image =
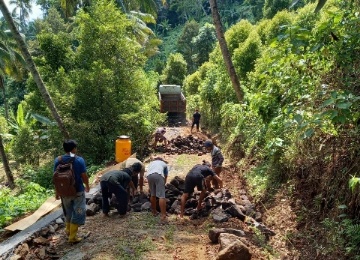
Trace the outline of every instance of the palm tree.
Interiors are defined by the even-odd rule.
[[[244,93],[242,89],[241,90],[240,82],[236,73],[234,66],[232,62],[230,53],[228,49],[224,34],[222,27],[222,25],[219,14],[216,0],[209,0],[212,14],[215,27],[216,31],[216,33],[219,44],[228,73],[232,83],[232,85],[236,94],[237,98],[239,102],[242,102],[244,95]]]
[[[21,67],[25,67],[25,62],[21,55],[16,51],[16,44],[14,44],[11,37],[11,33],[7,30],[4,25],[5,24],[2,20],[0,23],[0,84],[0,88],[2,89],[4,101],[5,111],[5,116],[8,121],[9,119],[9,114],[6,96],[6,89],[4,83],[5,76],[10,76],[16,79],[21,79],[22,76]],[[6,153],[4,147],[3,141],[2,134],[0,134],[0,156],[6,175],[10,188],[12,189],[15,187],[14,178],[10,168]]]
[[[67,139],[69,138],[69,134],[61,118],[41,77],[33,60],[31,56],[24,40],[17,29],[14,22],[4,1],[5,0],[0,0],[0,8],[7,23],[12,33],[25,60],[28,69],[31,73],[34,80],[44,100],[58,125],[59,128],[62,133],[64,138]]]
[[[6,89],[4,83],[5,77],[9,76],[17,80],[21,80],[23,75],[22,69],[27,67],[25,61],[21,55],[17,50],[16,43],[13,41],[11,32],[5,27],[5,23],[2,19],[0,22],[0,89],[2,89],[4,101],[5,113],[5,117],[8,121],[9,117],[9,113],[7,101],[6,96]]]
[[[19,11],[20,29],[21,27],[22,31],[25,31],[26,27],[26,19],[30,18],[29,17],[29,15],[32,11],[31,0],[10,0],[10,4],[13,5],[15,5],[15,7],[13,11],[13,16],[16,16],[17,11]]]

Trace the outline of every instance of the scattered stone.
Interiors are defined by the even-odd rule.
[[[261,213],[257,211],[255,214],[255,215],[254,219],[259,222],[262,222],[262,214]]]
[[[45,245],[49,244],[49,240],[41,236],[39,237],[38,237],[34,239],[33,240],[34,244],[41,245]]]
[[[25,259],[25,258],[29,253],[30,250],[28,244],[26,243],[24,243],[20,245],[16,248],[15,253],[17,255],[21,256],[21,258]]]
[[[59,227],[59,225],[58,224],[54,224],[52,225],[55,230],[56,231]]]
[[[48,226],[49,232],[50,234],[54,234],[55,233],[55,229],[54,226],[50,225]]]
[[[209,239],[210,239],[212,243],[218,243],[218,241],[220,234],[224,233],[228,233],[234,235],[238,237],[244,237],[245,235],[244,231],[238,229],[226,228],[214,228],[210,230],[209,231],[209,235],[208,233]]]
[[[221,233],[219,236],[218,240],[220,245],[219,251],[222,251],[220,250],[224,249],[234,242],[237,241],[239,241],[239,237],[235,235],[228,233]]]
[[[239,219],[242,221],[244,221],[246,217],[246,216],[237,205],[232,205],[232,206],[227,208],[225,211],[226,212],[230,214],[230,215]]]
[[[229,217],[228,215],[223,212],[221,208],[217,208],[212,212],[213,216],[213,220],[216,222],[220,223],[228,221]]]
[[[133,211],[136,212],[141,212],[142,210],[142,205],[144,204],[140,203],[136,203],[131,205],[130,205]]]
[[[141,211],[150,211],[151,209],[151,203],[149,202],[145,202],[145,203],[141,205]]]
[[[46,255],[45,248],[43,247],[39,248],[38,248],[33,252],[41,259],[45,259]]]
[[[49,232],[49,228],[47,227],[43,227],[40,232],[41,235],[43,236],[47,236],[47,235]]]
[[[92,203],[90,205],[86,205],[86,215],[89,216],[93,216],[100,210],[100,206],[98,204]]]
[[[223,249],[219,252],[217,257],[216,260],[240,260],[238,259],[245,260],[250,260],[252,256],[247,247],[247,246],[240,241],[239,240],[234,242],[227,247]]]
[[[63,222],[62,218],[59,218],[55,220],[56,224],[64,224],[64,220]]]

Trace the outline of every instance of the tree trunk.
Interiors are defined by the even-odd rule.
[[[15,188],[14,178],[9,166],[9,164],[5,151],[3,144],[3,140],[1,134],[0,135],[0,155],[3,165],[6,175],[8,182],[10,188],[13,189]]]
[[[40,92],[45,102],[50,110],[60,129],[64,138],[67,139],[69,138],[69,134],[65,127],[65,126],[51,98],[49,93],[46,88],[39,73],[33,60],[28,50],[25,42],[17,29],[4,1],[5,0],[0,0],[0,8],[7,23],[13,35],[24,58],[28,68],[29,69]]]
[[[6,91],[4,83],[4,77],[0,75],[0,88],[2,89],[4,102],[5,116],[6,120],[9,120],[9,116],[8,105],[6,95]]]
[[[219,42],[220,47],[227,70],[237,97],[238,101],[241,102],[243,101],[244,93],[240,86],[240,83],[233,64],[231,58],[231,56],[228,49],[223,30],[222,31],[222,26],[219,13],[218,12],[217,4],[216,0],[209,0],[212,14],[215,27],[216,31],[217,38]]]

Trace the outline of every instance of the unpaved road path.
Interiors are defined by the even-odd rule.
[[[66,241],[66,236],[62,230],[53,236],[51,242],[53,251],[61,259],[78,260],[82,259],[111,260],[118,259],[124,260],[128,259],[179,260],[211,260],[216,258],[219,246],[211,243],[208,237],[208,230],[213,227],[230,227],[238,229],[242,229],[246,232],[252,259],[296,259],[296,252],[289,250],[283,235],[283,229],[291,230],[291,215],[285,200],[278,209],[274,207],[268,210],[274,216],[281,220],[281,226],[277,228],[275,219],[271,218],[271,227],[277,234],[276,239],[266,240],[245,224],[239,220],[232,218],[227,222],[218,224],[213,222],[211,217],[194,220],[185,219],[181,221],[174,215],[169,215],[169,223],[165,225],[161,224],[159,217],[154,217],[148,212],[131,212],[121,219],[116,213],[111,212],[109,218],[103,217],[101,213],[91,217],[87,217],[86,224],[80,228],[80,234],[91,232],[90,236],[80,243],[75,245],[69,245]],[[176,176],[184,177],[194,165],[200,163],[203,159],[210,160],[210,154],[200,155],[202,156],[185,154],[179,155],[153,154],[162,156],[168,161],[170,168],[169,181]],[[225,188],[229,189],[235,199],[238,200],[240,196],[239,190],[245,188],[243,185],[244,181],[237,170],[226,162],[222,176]],[[190,134],[188,126],[178,128],[167,128],[166,136],[170,139],[180,136],[186,136]],[[201,133],[194,133],[198,138],[207,139],[206,135]],[[268,218],[265,211],[264,219]],[[279,200],[284,200],[280,195]]]

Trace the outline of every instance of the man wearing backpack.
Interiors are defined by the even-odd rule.
[[[59,199],[61,197],[62,202],[64,211],[66,228],[65,231],[68,236],[68,242],[73,243],[81,242],[81,238],[77,237],[78,227],[85,224],[86,212],[86,205],[85,192],[83,191],[89,192],[90,189],[88,177],[86,171],[86,167],[84,159],[81,157],[76,155],[77,149],[77,143],[73,140],[67,140],[63,142],[63,147],[65,154],[56,158],[54,164],[54,176],[59,170],[61,164],[68,163],[72,160],[72,169],[75,179],[75,187],[76,191],[75,195],[70,196],[65,194],[65,196],[60,194],[60,189],[56,189],[56,199]]]

